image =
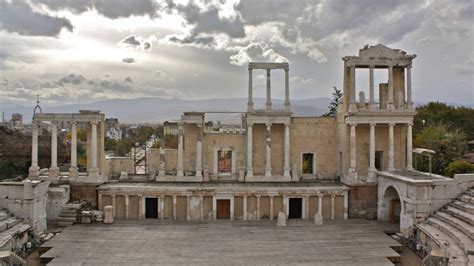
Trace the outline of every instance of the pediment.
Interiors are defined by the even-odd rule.
[[[365,47],[359,50],[359,57],[362,58],[380,58],[395,59],[408,58],[412,58],[412,56],[405,54],[407,53],[398,49],[392,49],[386,46],[381,44],[376,44],[378,45],[372,46],[366,45]]]

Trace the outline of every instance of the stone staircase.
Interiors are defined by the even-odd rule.
[[[18,265],[27,263],[13,251],[8,251],[14,249],[21,247],[27,240],[27,238],[24,238],[30,228],[30,225],[23,223],[22,220],[14,216],[7,210],[0,210],[0,250],[2,250],[0,253],[0,264],[4,265]]]
[[[60,227],[67,227],[71,226],[75,223],[77,222],[77,213],[80,208],[81,208],[81,204],[79,203],[68,203],[61,208],[61,211],[58,217],[57,224]]]
[[[417,224],[417,228],[422,231],[431,238],[434,242],[447,249],[449,256],[449,265],[474,265],[474,188],[471,188],[457,198],[452,202],[442,208],[433,214],[423,223]]]

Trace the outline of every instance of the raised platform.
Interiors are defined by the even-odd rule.
[[[390,247],[400,247],[400,244],[385,234],[370,222],[361,220],[329,221],[323,226],[315,226],[310,222],[295,220],[290,220],[287,227],[277,227],[274,222],[186,222],[182,223],[172,222],[161,222],[154,220],[123,222],[107,225],[75,225],[66,229],[42,246],[52,248],[40,257],[44,259],[52,259],[49,265],[84,264],[105,265],[135,265],[139,264],[196,265],[260,264],[271,265],[303,264],[320,265],[393,265],[388,258],[399,258],[399,254]]]

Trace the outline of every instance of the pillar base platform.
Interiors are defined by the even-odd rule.
[[[265,176],[267,177],[271,177],[272,175],[272,169],[271,168],[267,168],[265,171]]]
[[[289,168],[285,168],[284,171],[283,176],[286,177],[291,178],[291,174],[290,173],[291,169]]]
[[[88,169],[88,176],[94,178],[98,178],[99,176],[99,169],[97,168],[92,168]]]
[[[369,102],[368,106],[368,110],[371,111],[377,110],[376,109],[376,103],[374,102]]]
[[[50,167],[49,170],[49,177],[58,177],[59,175],[59,167]]]
[[[38,177],[39,175],[39,167],[37,166],[31,166],[29,169],[29,173],[28,177],[32,178],[33,177]]]
[[[369,167],[368,172],[367,182],[373,182],[373,183],[377,182],[377,178],[376,173],[377,170],[374,168],[370,168]]]

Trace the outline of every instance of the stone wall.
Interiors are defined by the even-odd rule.
[[[134,165],[133,158],[131,157],[111,157],[106,159],[107,170],[107,174],[110,180],[111,179],[115,179],[119,177],[121,173],[122,172],[126,172],[129,174],[133,174],[134,172]]]
[[[93,206],[96,207],[98,206],[97,199],[97,189],[98,185],[97,184],[77,183],[72,183],[71,185],[71,189],[70,200],[73,201],[84,201],[89,203]]]
[[[70,199],[70,185],[62,185],[58,186],[53,186],[49,187],[47,194],[47,202],[46,206],[47,220],[50,221],[56,221],[61,211],[62,207],[68,203]]]
[[[357,186],[351,186],[349,192],[349,219],[353,218],[357,218],[366,219],[372,220],[377,218],[377,185],[361,185]]]

